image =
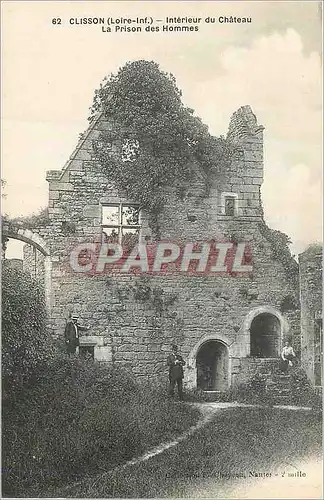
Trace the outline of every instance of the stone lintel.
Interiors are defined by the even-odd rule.
[[[73,184],[65,182],[51,182],[50,185],[50,191],[72,191],[74,187],[73,188]]]

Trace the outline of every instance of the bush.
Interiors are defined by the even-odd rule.
[[[51,362],[46,372],[39,374],[36,380],[20,391],[16,391],[14,400],[7,400],[3,406],[3,466],[4,470],[3,487],[5,496],[44,496],[49,488],[54,488],[69,483],[75,479],[100,473],[143,453],[147,449],[171,438],[185,430],[197,420],[197,411],[167,399],[159,394],[136,384],[130,375],[119,369],[99,365],[90,360],[60,355]]]
[[[136,384],[130,375],[120,370],[95,363],[90,359],[81,359],[76,356],[70,357],[55,350],[46,328],[46,318],[43,292],[31,276],[19,270],[3,266],[3,338],[2,342],[3,378],[3,495],[8,496],[41,496],[43,492],[81,476],[91,475],[110,468],[144,452],[148,448],[170,438],[188,428],[196,419],[197,411],[168,400],[158,392],[143,388]]]
[[[279,403],[276,400],[276,395],[266,387],[266,378],[259,373],[255,373],[253,377],[248,381],[228,390],[226,396],[232,401],[236,401],[249,404],[264,404],[271,406]],[[298,406],[304,406],[311,407],[315,409],[320,409],[322,406],[322,401],[320,396],[316,393],[309,380],[304,370],[300,367],[295,367],[294,369],[289,371],[290,376],[289,383],[289,392],[287,395],[287,401],[291,404]]]
[[[46,330],[46,316],[43,291],[39,285],[29,274],[18,269],[9,268],[4,263],[2,273],[2,364],[3,386],[5,393],[9,386],[11,392],[16,385],[23,384],[31,378],[53,355],[52,341]]]
[[[315,408],[322,408],[322,400],[320,396],[316,393],[307,376],[304,370],[300,367],[296,367],[295,369],[291,371],[290,384],[290,388],[293,404],[300,406],[309,406]]]
[[[185,397],[187,402],[205,402],[206,400],[206,392],[199,388],[193,388],[195,389],[188,390],[186,391],[186,395]]]
[[[23,216],[12,218],[4,217],[4,221],[10,225],[11,224],[15,226],[20,226],[24,228],[24,229],[28,229],[35,230],[35,228],[47,227],[50,223],[48,208],[44,207],[39,210],[38,212],[28,216]]]
[[[235,401],[240,403],[251,404],[261,404],[271,406],[274,404],[274,399],[271,393],[267,391],[265,376],[257,372],[247,381],[239,384],[227,390],[224,396],[224,401]]]

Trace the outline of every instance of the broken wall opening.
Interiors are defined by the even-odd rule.
[[[228,387],[228,351],[226,346],[221,341],[212,340],[203,344],[198,351],[196,359],[197,373],[197,387],[205,391],[225,391]]]

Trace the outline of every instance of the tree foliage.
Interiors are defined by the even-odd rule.
[[[322,243],[316,242],[313,243],[307,246],[303,253],[308,255],[310,257],[322,254],[323,250],[323,246]]]
[[[2,275],[2,372],[4,382],[11,385],[23,383],[29,379],[35,372],[52,354],[50,338],[46,332],[46,315],[43,290],[32,278],[29,274],[4,264]]]
[[[7,216],[3,216],[3,222],[10,224],[14,226],[20,226],[26,229],[33,229],[42,228],[48,226],[50,222],[48,211],[48,207],[39,208],[38,212],[27,216],[22,216],[11,218]]]
[[[151,212],[159,212],[165,200],[165,186],[181,186],[198,174],[203,175],[208,183],[210,171],[220,171],[228,162],[231,155],[231,147],[223,137],[215,138],[210,135],[207,128],[198,117],[194,116],[192,109],[185,107],[181,101],[181,93],[177,86],[173,75],[162,72],[156,63],[142,60],[128,63],[115,75],[111,75],[95,94],[91,117],[101,111],[112,125],[112,130],[103,132],[94,145],[95,155],[109,179],[129,197],[137,201]]]

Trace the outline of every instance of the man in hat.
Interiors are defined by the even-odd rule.
[[[76,353],[77,348],[79,345],[79,332],[83,331],[87,331],[91,328],[79,325],[78,320],[78,315],[73,313],[71,317],[68,321],[66,325],[64,334],[67,351],[69,355]]]
[[[185,364],[185,362],[181,355],[178,353],[178,349],[177,345],[173,344],[172,346],[172,350],[171,354],[167,357],[167,364],[169,368],[169,395],[174,397],[174,389],[176,384],[177,384],[179,399],[183,401],[183,378],[184,376],[183,367]]]

